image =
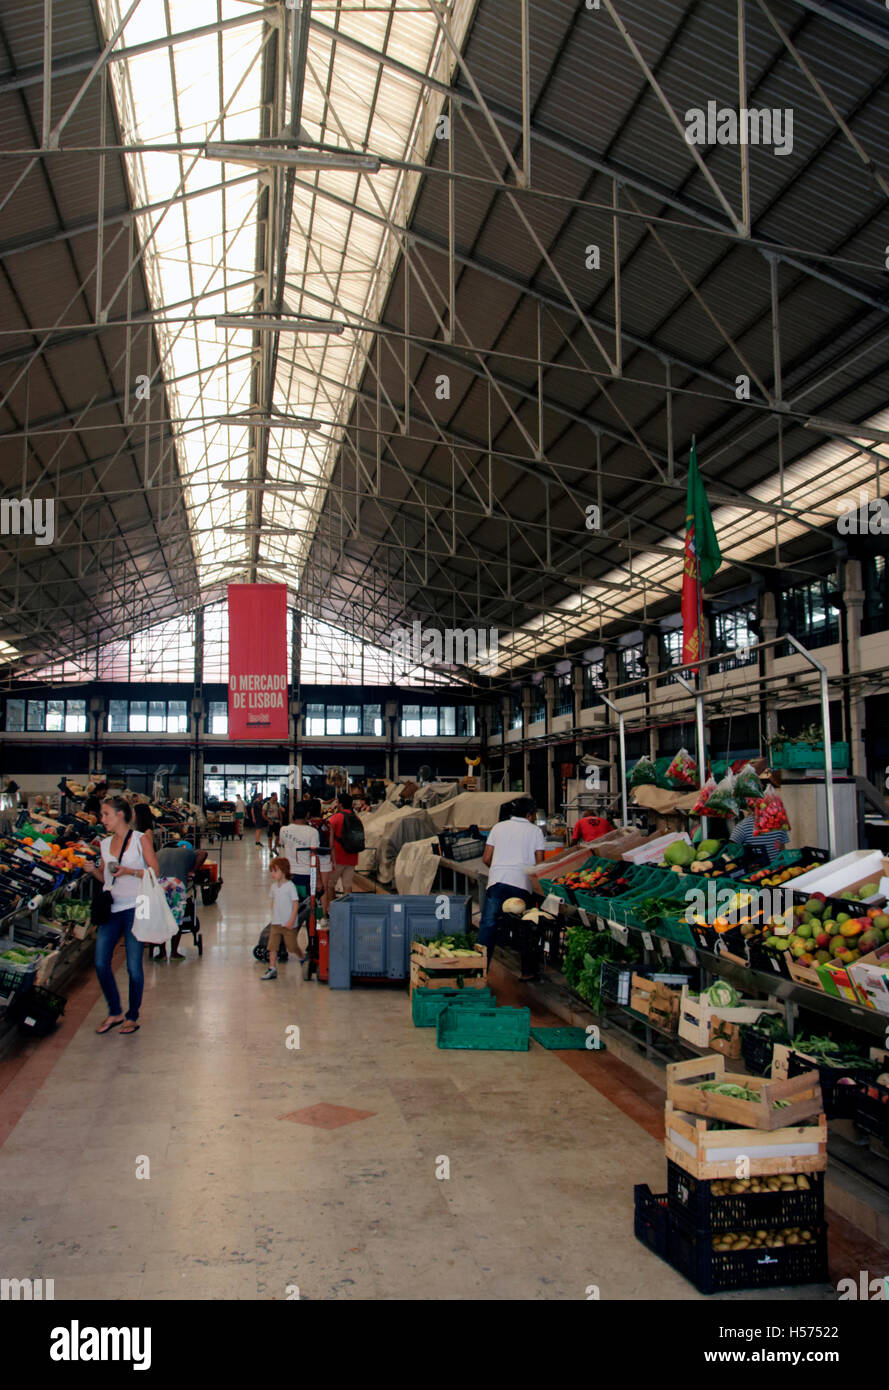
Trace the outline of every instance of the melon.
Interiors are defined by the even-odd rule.
[[[697,846],[698,854],[700,859],[710,859],[719,852],[722,842],[715,839],[705,839]]]
[[[666,863],[672,866],[689,866],[696,860],[696,852],[695,848],[683,841],[677,841],[666,848],[664,856]]]

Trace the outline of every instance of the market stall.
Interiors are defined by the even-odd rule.
[[[695,846],[679,833],[649,840],[614,861],[592,853],[579,864],[577,854],[538,871],[539,889],[557,900],[565,941],[564,973],[568,983],[611,1028],[641,1043],[650,1057],[670,1061],[718,1052],[764,1076],[773,1066],[778,1045],[789,1049],[791,1069],[817,1070],[824,1092],[824,1110],[834,1140],[834,1122],[844,1121],[850,1129],[836,1131],[836,1145],[854,1141],[866,1145],[873,1160],[868,1174],[889,1189],[889,1056],[885,1051],[889,1018],[889,876],[889,860],[867,849],[834,858],[818,847],[789,848],[764,867],[742,846],[716,841]]]
[[[0,839],[0,1039],[18,1025],[38,1034],[52,1030],[64,1010],[65,998],[58,993],[80,965],[92,957],[91,880],[86,871],[97,855],[95,848],[77,835],[73,816],[67,826],[48,815],[22,820],[11,836]]]

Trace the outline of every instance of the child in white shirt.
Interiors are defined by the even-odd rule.
[[[272,893],[272,907],[268,942],[269,968],[260,979],[272,980],[277,978],[277,954],[282,937],[289,953],[294,953],[301,964],[305,960],[304,943],[299,942],[296,928],[299,900],[296,888],[290,878],[290,861],[283,857],[275,857],[269,865],[273,882]]]

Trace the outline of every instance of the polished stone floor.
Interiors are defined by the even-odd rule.
[[[413,1029],[406,992],[389,987],[332,991],[284,964],[275,983],[263,983],[251,952],[266,915],[267,853],[246,840],[224,848],[224,885],[217,906],[200,909],[205,943],[202,960],[185,937],[186,962],[147,965],[142,1029],[133,1036],[93,1033],[106,1012],[92,972],[77,986],[59,1032],[6,1064],[0,1104],[7,1135],[0,1154],[5,1275],[53,1278],[56,1299],[286,1299],[295,1293],[306,1299],[587,1299],[697,1299],[696,1290],[633,1238],[633,1184],[666,1188],[662,1144],[635,1112],[621,1063],[581,1054],[438,1051],[434,1031]],[[761,1297],[828,1298],[832,1291],[816,1286]],[[499,993],[513,1001],[516,987],[495,973]],[[299,1049],[287,1046],[293,1024],[299,1027]]]

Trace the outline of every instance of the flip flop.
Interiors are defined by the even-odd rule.
[[[126,1021],[123,1019],[118,1020],[118,1021],[110,1023],[107,1027],[101,1028],[97,1028],[94,1032],[98,1035],[103,1035],[122,1025]]]
[[[122,1030],[122,1035],[129,1035],[139,1031],[140,1025],[136,1024],[132,1024],[132,1025]]]

